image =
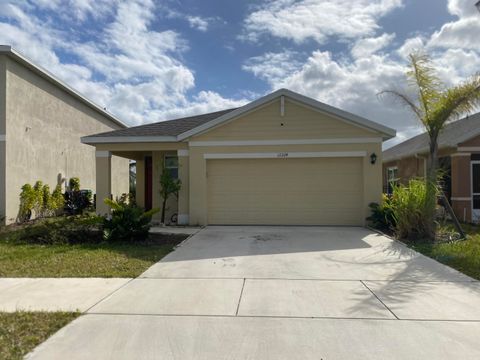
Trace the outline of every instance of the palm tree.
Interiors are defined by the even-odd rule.
[[[414,113],[429,135],[429,155],[427,163],[426,186],[427,190],[426,197],[427,234],[432,241],[435,236],[435,221],[434,217],[436,202],[436,184],[438,169],[438,138],[446,124],[475,109],[480,103],[480,73],[475,74],[459,85],[447,87],[439,78],[428,55],[420,52],[416,52],[409,55],[409,69],[406,74],[409,87],[416,95],[412,98],[408,93],[394,90],[386,90],[379,93],[391,96]]]

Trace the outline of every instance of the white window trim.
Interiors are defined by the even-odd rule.
[[[283,158],[324,158],[347,157],[363,157],[367,156],[367,151],[353,151],[349,152],[344,152],[279,152],[257,153],[208,153],[204,154],[204,159],[260,159]]]
[[[318,145],[327,144],[356,144],[377,143],[381,143],[382,139],[378,137],[372,138],[344,138],[322,139],[293,139],[271,140],[242,140],[220,141],[193,141],[189,142],[189,146],[196,147],[202,146],[204,147],[227,146],[254,146],[258,145],[262,146],[275,145],[309,145],[320,144]]]

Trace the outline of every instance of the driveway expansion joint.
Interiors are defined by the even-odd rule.
[[[243,280],[243,282],[239,298],[236,310],[235,316],[238,316],[240,305],[242,298],[245,285],[246,279],[245,277]]]
[[[363,280],[360,280],[360,281],[370,292],[389,312],[394,316],[396,320],[400,320],[400,318],[384,303],[371,289],[367,286]]]

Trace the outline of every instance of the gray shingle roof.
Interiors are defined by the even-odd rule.
[[[458,144],[463,142],[480,134],[480,113],[475,114],[448,124],[440,135],[439,138],[439,148],[456,147]],[[383,161],[386,162],[405,157],[412,156],[416,154],[428,152],[429,142],[429,138],[427,133],[423,133],[383,151]]]
[[[234,108],[225,110],[199,115],[153,123],[117,130],[92,135],[88,137],[119,137],[142,136],[176,136],[221,116],[236,109]]]

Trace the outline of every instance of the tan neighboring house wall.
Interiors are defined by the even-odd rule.
[[[272,200],[276,201],[286,196],[292,201],[290,212],[295,212],[296,206],[307,213],[303,220],[296,212],[290,218],[287,213],[275,218],[265,216],[243,223],[312,224],[363,225],[369,213],[369,203],[381,201],[382,187],[382,153],[381,146],[384,139],[395,135],[392,129],[380,130],[354,123],[336,115],[299,101],[288,91],[281,90],[265,97],[277,96],[269,101],[243,111],[238,115],[207,128],[200,125],[195,134],[179,135],[177,141],[163,142],[161,135],[158,142],[142,142],[135,136],[130,140],[112,135],[110,144],[108,138],[84,137],[83,142],[96,146],[97,151],[110,151],[115,154],[137,160],[137,202],[141,205],[145,198],[145,156],[151,156],[153,161],[153,190],[152,207],[161,207],[158,184],[165,154],[178,154],[178,174],[183,186],[177,198],[172,198],[166,218],[177,212],[179,224],[202,225],[213,223],[208,210],[212,200],[212,189],[217,189],[214,195],[225,195],[225,191],[235,193],[231,201],[238,201],[240,187],[253,190],[257,184],[245,187],[244,181],[251,181],[247,171],[264,172],[263,163],[270,169],[275,168],[275,173],[268,173],[266,179],[272,179],[278,191],[278,199],[273,195]],[[329,215],[315,221],[309,209],[302,208],[300,203],[295,201],[295,183],[284,182],[284,178],[297,180],[303,184],[309,184],[312,191],[319,187],[326,191],[325,201],[333,199],[336,207],[345,197],[343,185],[358,190],[353,196],[359,212],[353,217],[337,219]],[[260,195],[258,199],[247,194],[246,202],[229,204],[227,195],[227,204],[232,212],[235,205],[249,206],[257,211],[266,207]],[[241,176],[232,180],[223,177],[221,186],[213,183],[208,170],[231,176],[230,166]],[[290,171],[297,169],[294,177],[284,172],[285,176],[277,175],[282,162],[295,166],[284,167]],[[217,217],[224,223],[240,223],[244,220],[233,219],[229,216]],[[308,199],[308,187],[297,192],[299,198]],[[322,178],[321,170],[346,175],[342,178],[325,173]],[[100,167],[105,170],[98,180],[108,179],[108,167]],[[372,165],[370,156],[375,153],[378,160]],[[308,176],[315,176],[319,183],[311,183]],[[109,209],[99,206],[96,212],[103,213]],[[348,171],[355,171],[354,176],[348,177]],[[275,201],[268,206],[275,211]],[[338,193],[337,198],[331,196],[331,192]],[[328,207],[323,206],[322,211],[329,212]],[[279,202],[280,206],[285,206],[285,200]],[[316,191],[315,196],[321,196],[321,192]],[[339,183],[330,183],[338,179]]]
[[[58,183],[73,177],[79,177],[82,189],[91,189],[95,194],[96,188],[96,153],[94,148],[81,143],[80,138],[90,134],[124,128],[122,124],[115,122],[105,114],[89,105],[61,87],[47,75],[40,73],[26,64],[8,55],[0,54],[0,133],[4,134],[0,154],[0,212],[5,216],[7,224],[16,220],[19,208],[19,195],[23,184],[41,180],[53,189]],[[129,172],[128,159],[113,156],[111,160],[112,164],[112,177],[111,192],[115,196],[128,192]]]

